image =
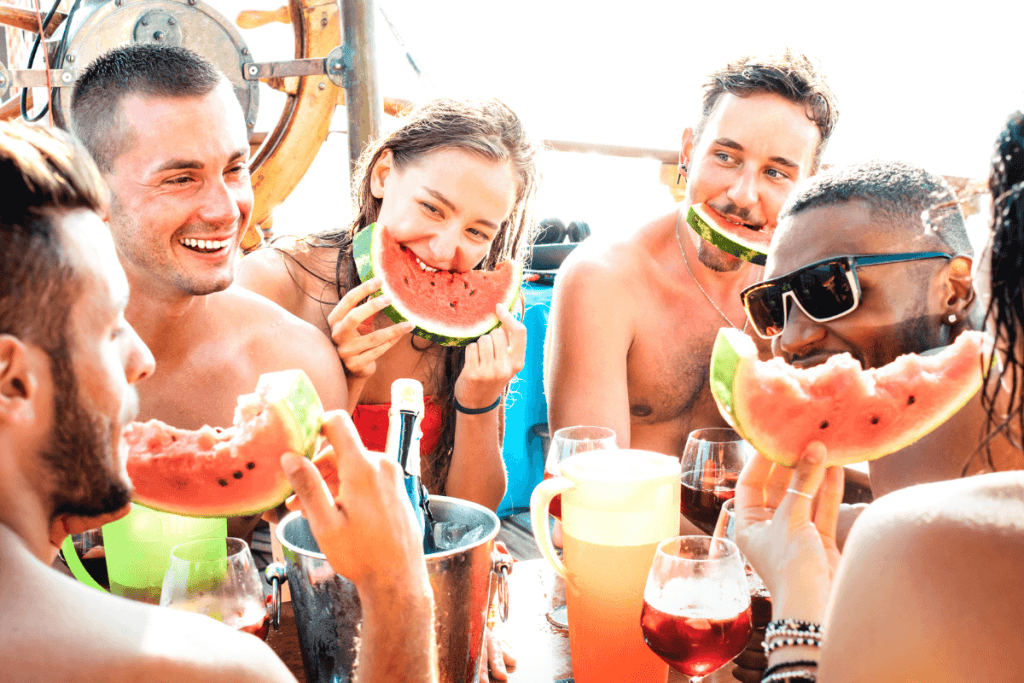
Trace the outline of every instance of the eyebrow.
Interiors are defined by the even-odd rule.
[[[440,192],[426,186],[422,186],[422,189],[432,196],[439,202],[443,204],[450,210],[454,212],[458,211],[457,207],[446,197]],[[491,221],[484,219],[477,219],[476,222],[496,230],[500,227]]]
[[[156,174],[162,172],[169,170],[203,170],[204,164],[198,161],[179,158],[173,158],[168,160],[155,169]],[[228,164],[245,157],[248,148],[238,148],[229,159]]]
[[[801,165],[788,158],[780,156],[772,156],[769,160],[774,163],[788,168],[799,169]],[[744,151],[744,147],[732,139],[724,138],[714,140],[713,144],[739,151]]]

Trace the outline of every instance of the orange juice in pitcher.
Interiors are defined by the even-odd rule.
[[[533,527],[541,552],[565,579],[573,675],[578,683],[616,683],[623,681],[662,683],[667,679],[667,665],[646,646],[639,622],[647,576],[659,542],[678,533],[680,463],[676,458],[643,451],[612,451],[583,453],[562,462],[561,476],[542,482],[535,490],[530,504]],[[562,510],[564,563],[558,559],[551,544],[546,512],[552,496],[562,494]]]

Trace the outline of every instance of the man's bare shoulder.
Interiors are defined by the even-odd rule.
[[[927,680],[937,683],[982,680],[1016,680],[1004,665],[1024,657],[1024,645],[1019,637],[1019,605],[1024,603],[1024,559],[1018,551],[1024,541],[1024,472],[1005,472],[912,487],[886,495],[872,504],[853,528],[836,580],[835,603],[830,607],[829,634],[835,652],[862,652],[855,662],[847,656],[823,662],[822,677],[837,681],[881,680]],[[969,641],[972,645],[970,662],[964,661],[961,646]]]
[[[3,553],[0,559],[4,580],[0,585],[0,609],[6,616],[0,623],[0,660],[13,680],[89,683],[188,681],[294,681],[285,666],[264,643],[246,634],[239,633],[208,619],[117,598],[86,587],[48,567],[32,556],[13,532],[0,526]]]

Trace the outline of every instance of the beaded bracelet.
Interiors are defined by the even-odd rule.
[[[822,625],[814,622],[792,619],[781,619],[770,622],[766,628],[766,637],[775,631],[790,630],[794,630],[804,632],[818,633],[819,634],[823,633],[823,629]]]
[[[762,677],[761,683],[816,683],[816,672],[809,670],[798,670],[787,672],[777,672],[770,675]]]
[[[766,668],[763,672],[762,677],[767,677],[783,669],[798,667],[818,667],[818,662],[814,660],[804,659],[802,660],[796,660],[777,663]]]
[[[776,650],[783,647],[800,646],[807,646],[821,648],[821,641],[820,637],[810,637],[806,635],[802,637],[788,638],[776,637],[772,639],[766,639],[764,647],[766,657]]]

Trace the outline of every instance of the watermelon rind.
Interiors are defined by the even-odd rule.
[[[744,240],[741,231],[755,232],[741,226],[737,226],[735,231],[727,233],[720,227],[720,222],[710,215],[703,204],[689,206],[687,213],[687,222],[693,230],[699,234],[701,238],[723,251],[743,260],[762,266],[766,264],[766,253],[762,244],[752,240]]]
[[[436,343],[447,346],[466,346],[501,325],[496,314],[492,314],[472,328],[445,328],[443,324],[422,320],[403,308],[395,296],[392,303],[383,309],[383,313],[395,323],[410,321],[415,325],[412,334]],[[383,272],[379,259],[383,249],[382,243],[384,227],[377,222],[357,232],[353,241],[353,253],[360,282],[364,282]],[[522,282],[522,264],[512,261],[513,275],[505,295],[500,302],[507,310],[512,311],[516,304]],[[386,292],[390,293],[387,281],[371,297],[381,296]]]
[[[278,421],[286,436],[287,450],[311,459],[316,453],[322,427],[323,407],[312,383],[301,369],[264,373],[259,377],[255,393],[240,397],[234,420],[236,427],[245,419],[246,404],[262,402]],[[292,485],[276,461],[265,464],[277,468],[273,485],[246,499],[239,499],[230,472],[237,467],[236,458],[225,448],[225,473],[215,473],[204,465],[197,467],[197,475],[215,476],[229,482],[223,493],[227,502],[199,498],[188,486],[169,485],[155,490],[140,491],[137,486],[132,498],[137,502],[155,510],[191,517],[234,517],[258,514],[277,507],[293,493]]]
[[[821,366],[800,369],[789,366],[779,357],[765,363],[759,360],[756,346],[748,335],[732,328],[721,328],[713,346],[710,377],[712,395],[724,419],[763,456],[784,466],[794,466],[808,442],[818,440],[827,444],[829,465],[844,465],[871,460],[899,451],[927,435],[957,412],[975,395],[982,385],[982,353],[987,340],[982,332],[963,332],[954,344],[929,355],[942,356],[944,365],[930,379],[936,381],[943,370],[964,368],[959,377],[942,375],[940,386],[929,385],[923,378],[927,373],[910,377],[940,399],[930,411],[911,414],[903,422],[904,428],[891,434],[888,441],[867,446],[869,425],[864,426],[865,444],[832,441],[815,430],[819,418],[812,413],[811,398],[801,405],[793,396],[814,396],[815,409],[828,409],[830,415],[857,416],[872,412],[854,404],[837,404],[838,398],[814,391],[826,385],[815,383],[815,377],[855,381],[863,375],[884,377],[888,368],[897,374],[914,355],[903,356],[884,367],[862,373],[860,364],[846,353],[834,356]],[[770,370],[771,364],[785,382],[791,382],[793,393],[785,396],[751,391],[751,387],[764,387],[764,375],[757,372]],[[771,404],[771,417],[755,415],[754,403]],[[801,420],[796,417],[804,407],[807,419]],[[789,440],[790,448],[780,448],[777,444]],[[901,416],[884,415],[894,423]],[[899,382],[885,384],[891,391]]]

